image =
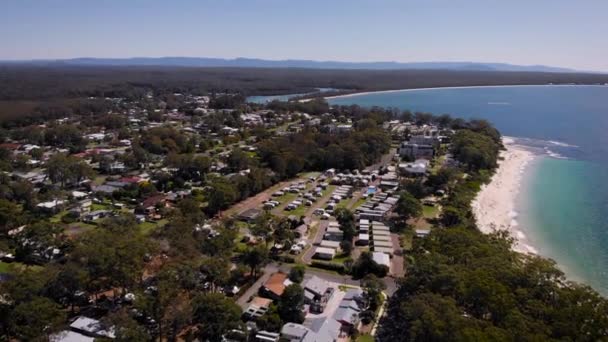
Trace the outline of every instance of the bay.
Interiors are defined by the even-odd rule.
[[[589,284],[601,293],[608,296],[608,158],[608,86],[548,86],[467,87],[461,88],[442,88],[369,93],[328,99],[331,105],[351,105],[392,107],[412,111],[430,112],[436,114],[450,114],[455,117],[488,119],[505,135],[517,138],[518,143],[529,146],[538,156],[526,172],[518,200],[518,221],[529,242],[541,255],[554,259],[571,279]]]

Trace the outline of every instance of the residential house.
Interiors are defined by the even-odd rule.
[[[335,257],[336,253],[336,249],[332,248],[324,247],[317,247],[315,251],[314,258],[326,260],[331,260]]]
[[[306,321],[305,325],[293,323],[286,323],[281,330],[281,339],[291,342],[336,342],[340,335],[341,324],[333,318],[327,318],[324,317]]]
[[[248,319],[252,319],[260,317],[264,315],[268,310],[272,302],[272,299],[265,298],[256,296],[252,299],[247,308],[243,311],[243,316]]]
[[[349,289],[343,298],[333,316],[334,319],[342,324],[343,330],[347,330],[358,325],[360,319],[359,315],[363,308],[361,305],[363,302],[363,291],[360,289]]]
[[[418,159],[414,162],[404,163],[399,164],[399,171],[406,176],[419,177],[423,176],[427,174],[430,163],[430,161],[425,159]]]
[[[261,295],[274,300],[279,300],[284,291],[286,287],[292,283],[288,278],[287,274],[281,272],[277,272],[270,276],[268,280],[261,286],[259,291]]]
[[[335,290],[329,282],[320,278],[316,276],[312,276],[311,278],[304,282],[303,286],[304,288],[305,303],[310,305],[310,312],[322,313],[324,310],[327,303],[332,296]]]
[[[431,145],[421,145],[413,143],[407,142],[402,142],[399,148],[399,155],[403,158],[407,158],[412,160],[424,158],[425,159],[432,159],[434,155],[434,147]]]
[[[98,338],[104,338],[115,339],[115,332],[113,327],[106,327],[99,321],[95,319],[83,316],[78,316],[70,325],[71,330],[80,334],[91,337]]]
[[[280,336],[282,336],[278,333],[265,331],[263,329],[262,331],[258,331],[255,336],[255,341],[266,342],[277,342],[280,340]]]

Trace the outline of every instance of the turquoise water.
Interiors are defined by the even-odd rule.
[[[456,117],[488,119],[505,135],[518,137],[518,143],[529,146],[539,156],[528,169],[520,194],[517,219],[530,245],[534,246],[541,255],[554,259],[570,278],[587,283],[603,294],[608,295],[608,163],[608,86],[514,86],[501,87],[451,88],[366,94],[355,96],[330,99],[331,104],[393,107],[438,114],[449,113]]]

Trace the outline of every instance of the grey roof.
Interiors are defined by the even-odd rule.
[[[117,190],[120,188],[118,188],[113,186],[105,185],[101,185],[99,186],[95,186],[93,187],[93,191],[97,192],[112,193]]]
[[[357,322],[358,318],[359,311],[353,309],[349,307],[339,307],[335,312],[333,317],[336,321],[345,322],[352,324],[354,324]]]
[[[345,299],[343,300],[349,300],[358,299],[362,297],[363,295],[363,290],[359,288],[354,288],[348,290],[343,298]]]
[[[312,277],[305,282],[304,287],[305,289],[314,293],[320,296],[324,295],[330,286],[330,284],[326,281],[318,277],[313,275]]]
[[[111,327],[107,329],[98,320],[83,316],[80,316],[70,324],[70,328],[88,333],[97,336],[103,337],[114,338],[115,336],[114,329],[115,328]]]
[[[50,341],[53,342],[92,342],[95,340],[93,337],[89,337],[76,332],[65,330],[51,336],[50,337]]]
[[[282,335],[286,335],[291,337],[295,337],[301,339],[305,337],[303,336],[306,336],[310,330],[306,327],[300,324],[292,323],[287,323],[282,327],[281,332]]]
[[[326,342],[331,342],[337,340],[341,328],[341,324],[336,320],[332,318],[323,317],[307,320],[304,324],[317,334],[313,339],[306,339],[303,341]]]

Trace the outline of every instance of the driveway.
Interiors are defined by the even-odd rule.
[[[312,245],[305,253],[302,257],[302,261],[307,264],[311,263],[316,250],[316,246],[320,244],[323,239],[323,235],[325,234],[326,229],[328,225],[328,220],[323,220],[318,222],[316,233],[314,237],[308,237],[308,242]]]
[[[258,294],[259,289],[269,278],[272,274],[276,273],[279,269],[277,265],[272,263],[268,265],[263,269],[263,275],[240,297],[236,301],[239,306],[243,309],[247,309],[250,298]]]

